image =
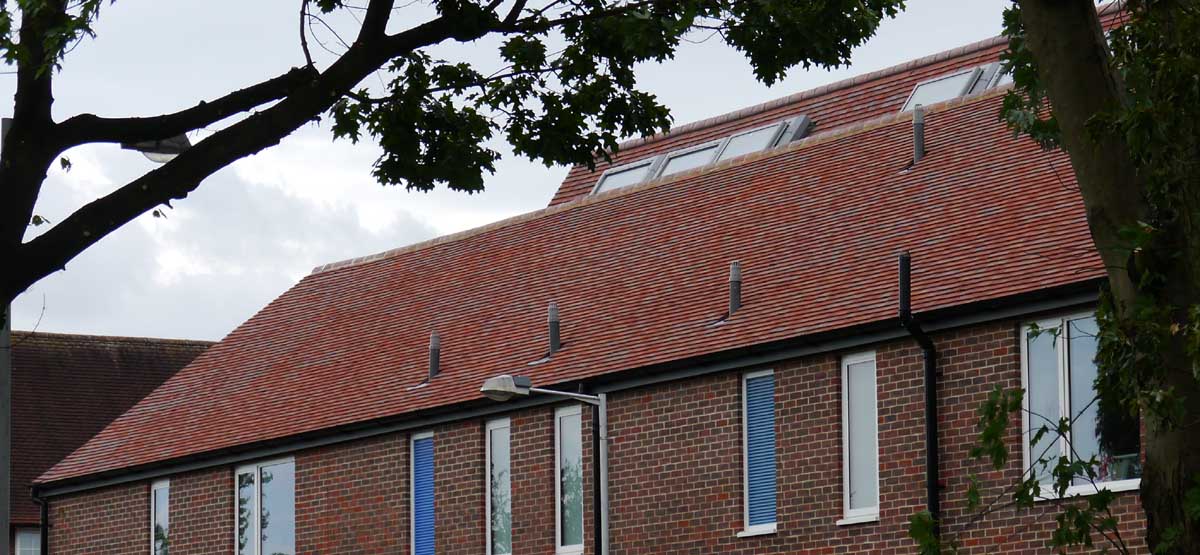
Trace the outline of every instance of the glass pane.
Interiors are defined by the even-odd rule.
[[[560,493],[560,516],[561,546],[581,545],[583,541],[583,502],[581,428],[581,414],[561,415],[559,421]]]
[[[153,490],[153,532],[154,536],[152,542],[154,555],[168,555],[169,545],[169,489],[165,487],[160,487]]]
[[[40,531],[37,529],[21,529],[17,531],[16,542],[16,555],[40,555]]]
[[[712,146],[681,155],[669,157],[664,165],[661,175],[665,176],[703,166],[712,162],[719,145],[712,145]]]
[[[506,427],[491,430],[489,434],[491,460],[490,461],[491,537],[491,554],[496,555],[506,555],[511,553],[511,493],[510,470],[510,429]]]
[[[917,105],[928,105],[956,98],[965,88],[974,75],[974,71],[969,71],[946,77],[933,81],[918,85],[911,97],[906,104],[903,111],[910,111]]]
[[[725,149],[720,156],[719,160],[725,160],[746,154],[759,151],[768,148],[779,126],[775,125],[766,128],[753,131],[732,137]]]
[[[647,163],[645,164],[617,172],[609,173],[603,176],[596,191],[598,193],[612,190],[636,184],[645,180],[652,164]]]
[[[261,514],[260,518],[261,534],[261,555],[295,555],[294,475],[294,463],[287,462],[261,467]]]
[[[1028,377],[1028,405],[1030,413],[1027,417],[1029,428],[1030,440],[1044,426],[1051,428],[1040,440],[1030,445],[1030,464],[1044,458],[1050,461],[1049,467],[1035,466],[1034,473],[1043,484],[1051,481],[1050,470],[1061,453],[1057,435],[1053,432],[1061,416],[1059,397],[1059,371],[1057,346],[1059,327],[1041,328],[1040,333],[1035,335],[1032,330],[1027,333]]]
[[[875,364],[872,360],[848,365],[847,374],[847,432],[849,436],[849,474],[846,478],[849,482],[849,506],[851,510],[877,507],[877,489],[878,455],[876,445],[877,421]]]
[[[238,555],[254,555],[256,546],[253,540],[257,535],[255,528],[255,515],[257,511],[257,497],[255,491],[255,473],[242,473],[237,476],[238,486],[237,493],[238,497],[237,501],[238,505],[237,510],[238,529],[237,531]]]
[[[1098,371],[1096,363],[1098,327],[1094,317],[1069,321],[1070,404],[1074,423],[1072,427],[1072,442],[1073,454],[1083,461],[1095,457],[1100,463],[1097,469],[1098,481],[1131,479],[1140,477],[1139,447],[1139,426],[1137,420],[1119,407],[1111,407],[1096,400],[1094,385]],[[1090,484],[1086,477],[1075,478],[1074,484]]]

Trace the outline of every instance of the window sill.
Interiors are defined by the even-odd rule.
[[[850,516],[839,520],[834,523],[838,526],[844,526],[864,523],[875,522],[879,522],[879,516],[877,512],[873,514],[869,514]]]
[[[1082,497],[1089,496],[1099,492],[1097,490],[1106,490],[1116,493],[1130,491],[1134,491],[1140,489],[1140,478],[1100,483],[1094,486],[1090,484],[1072,486],[1066,490],[1065,495],[1061,497],[1057,496],[1053,491],[1044,491],[1035,499],[1039,502],[1053,501],[1065,498]]]
[[[751,526],[736,534],[737,538],[742,538],[773,534],[776,533],[776,526],[775,522],[770,524],[766,524]]]

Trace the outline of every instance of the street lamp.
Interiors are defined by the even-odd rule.
[[[162,164],[169,162],[192,146],[184,133],[167,139],[144,141],[133,143],[122,143],[120,148],[142,152],[151,161]]]
[[[593,423],[599,423],[592,427],[593,451],[594,514],[599,515],[595,520],[596,552],[600,555],[607,555],[609,542],[608,533],[608,458],[607,407],[606,393],[591,395],[532,387],[532,383],[529,377],[523,376],[499,375],[486,380],[479,391],[487,398],[501,402],[508,401],[516,397],[526,397],[534,393],[574,399],[593,406]]]

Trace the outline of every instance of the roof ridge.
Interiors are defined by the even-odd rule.
[[[24,330],[12,330],[11,333],[14,339],[19,337],[23,340],[43,339],[54,340],[64,340],[71,339],[130,343],[161,344],[193,345],[198,346],[202,345],[209,346],[215,344],[215,341],[191,339],[151,337],[143,336],[100,335],[86,334],[78,334],[51,332],[44,332]]]
[[[624,196],[685,179],[731,167],[738,166],[869,131],[898,122],[911,119],[912,112],[895,112],[817,133],[785,145],[743,155],[688,171],[680,172],[631,186],[624,187],[598,194],[584,196],[564,203],[525,213],[473,228],[373,254],[332,262],[315,267],[310,275],[367,264],[411,252],[462,240],[494,230],[556,214],[565,211]],[[963,105],[993,97],[1009,90],[1011,84],[924,106],[927,115],[945,111]]]

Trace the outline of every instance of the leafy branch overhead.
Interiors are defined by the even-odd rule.
[[[54,122],[50,110],[55,75],[70,71],[70,49],[93,35],[100,11],[125,7],[100,0],[0,0],[0,48],[7,63],[17,66],[18,89],[12,125],[1,164],[0,250],[22,270],[6,276],[0,286],[8,300],[131,219],[195,190],[207,176],[238,159],[271,146],[306,123],[329,115],[335,137],[377,142],[384,152],[371,169],[380,183],[424,191],[440,185],[467,192],[481,191],[499,156],[492,146],[502,137],[515,152],[546,164],[594,164],[614,153],[620,140],[666,131],[671,121],[669,110],[638,85],[635,69],[640,63],[667,60],[692,36],[716,36],[745,55],[758,78],[772,84],[794,66],[835,66],[847,63],[851,49],[872,35],[883,18],[893,16],[903,5],[902,0],[541,0],[437,0],[424,4],[369,0],[364,6],[338,0],[301,0],[298,67],[179,112],[148,117],[105,118],[85,113]],[[202,128],[216,130],[170,162],[84,206],[35,238],[25,241],[47,168],[68,149],[90,143],[132,143],[165,139]],[[304,25],[317,21],[333,32],[324,19],[345,11],[357,22],[356,36],[343,38],[328,64],[314,63]],[[498,67],[482,67],[434,54],[439,45],[474,42],[492,36]]]

